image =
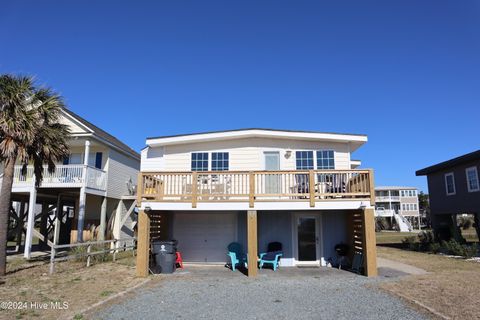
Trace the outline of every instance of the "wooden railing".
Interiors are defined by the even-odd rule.
[[[220,171],[198,172],[140,172],[138,182],[138,204],[144,199],[151,201],[172,202],[191,202],[194,208],[198,202],[249,202],[251,208],[255,202],[264,201],[309,201],[311,206],[315,206],[315,201],[346,199],[365,199],[374,204],[373,170],[316,170],[302,171]]]
[[[54,172],[50,173],[45,165],[43,172],[43,180],[41,186],[44,187],[82,187],[85,182],[87,187],[102,190],[106,190],[106,172],[102,170],[92,167],[79,164],[77,165],[57,165]],[[33,186],[34,182],[33,166],[27,166],[26,172],[22,172],[22,166],[15,166],[14,171],[14,186]],[[84,175],[84,169],[86,168],[85,173]]]

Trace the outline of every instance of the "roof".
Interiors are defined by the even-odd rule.
[[[307,130],[289,130],[283,129],[261,128],[241,128],[239,129],[219,130],[215,131],[211,131],[191,133],[183,134],[171,135],[151,137],[147,137],[147,140],[154,139],[159,139],[177,137],[191,136],[196,135],[205,134],[224,133],[228,132],[251,131],[255,130],[266,131],[280,132],[301,133],[307,133],[326,134],[343,135],[347,135],[367,137],[367,135],[363,134],[338,133],[330,132],[315,131]]]
[[[480,158],[480,150],[479,150],[445,161],[423,169],[416,171],[416,175],[418,176],[427,175],[441,170],[446,169],[462,164],[470,162],[475,160],[479,160]]]
[[[351,142],[351,149],[352,151],[364,144],[368,140],[366,135],[360,134],[335,133],[315,131],[290,130],[263,128],[246,128],[244,129],[239,129],[219,131],[214,131],[165,136],[151,137],[147,138],[146,144],[149,146],[163,146],[167,145],[191,143],[225,140],[256,137],[284,139],[305,140],[309,140],[313,141],[320,140],[326,140],[340,142]]]
[[[85,126],[92,130],[95,135],[122,150],[133,157],[138,159],[140,158],[140,154],[118,139],[90,122],[81,117],[72,111],[65,108],[63,108],[63,111]]]
[[[415,190],[419,189],[416,187],[398,186],[377,186],[379,187],[375,187],[376,192],[377,191],[390,190]]]

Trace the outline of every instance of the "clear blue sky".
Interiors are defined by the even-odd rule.
[[[368,134],[370,141],[353,156],[363,161],[363,166],[376,169],[376,185],[415,185],[426,191],[426,178],[414,176],[415,170],[479,148],[480,92],[480,1],[357,1],[196,1],[0,1],[0,73],[34,74],[41,83],[47,84],[62,94],[72,110],[139,150],[149,136],[249,127],[259,127],[358,133]]]

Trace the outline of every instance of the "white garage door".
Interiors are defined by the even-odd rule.
[[[225,263],[228,244],[236,240],[236,213],[227,212],[217,213],[175,213],[174,218],[174,238],[179,241],[178,248],[182,255],[183,260],[187,262],[218,263]]]

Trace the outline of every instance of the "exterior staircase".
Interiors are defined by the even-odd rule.
[[[410,232],[414,229],[413,228],[411,224],[403,215],[399,213],[395,213],[394,216],[396,222],[398,226],[400,232]]]

